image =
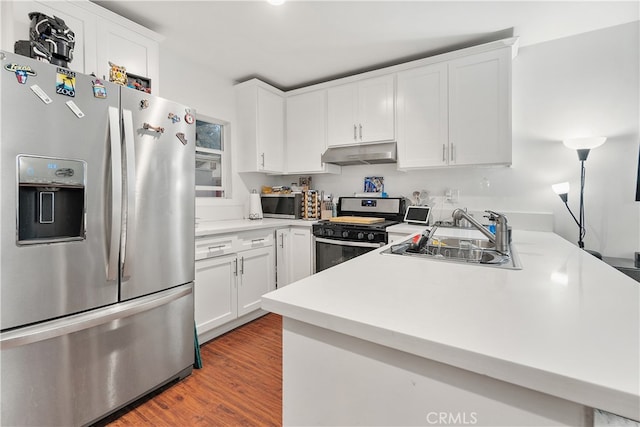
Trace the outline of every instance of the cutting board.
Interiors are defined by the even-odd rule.
[[[385,222],[384,218],[369,217],[349,216],[340,216],[338,217],[333,217],[329,219],[330,222],[337,223],[344,223],[363,224],[367,225],[372,224]]]

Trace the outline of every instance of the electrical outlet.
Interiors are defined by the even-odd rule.
[[[446,190],[445,191],[445,201],[449,203],[458,203],[459,199],[459,189],[448,189]]]

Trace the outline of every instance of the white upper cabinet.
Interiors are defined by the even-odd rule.
[[[390,74],[340,86],[328,88],[328,146],[334,146],[391,140],[395,139],[394,75]]]
[[[449,66],[449,120],[450,164],[457,165],[486,164],[512,164],[511,137],[511,49],[504,48],[497,50],[478,54],[450,61]]]
[[[398,73],[397,78],[398,140],[398,168],[405,168],[447,165],[448,155],[448,137],[449,133],[448,122],[448,68],[446,63],[439,63]]]
[[[236,142],[239,147],[238,151],[241,155],[238,160],[239,172],[257,172],[284,173],[284,101],[282,92],[256,79],[252,79],[236,86],[236,101],[237,121]]]
[[[286,131],[285,154],[286,172],[290,174],[299,173],[323,173],[328,172],[337,173],[341,170],[339,166],[321,163],[321,156],[327,148],[327,127],[326,90],[321,90],[286,97]]]
[[[27,14],[35,11],[62,18],[75,35],[75,44],[73,58],[69,65],[70,69],[87,74],[93,73],[108,80],[110,61],[126,68],[127,72],[151,79],[152,94],[159,95],[159,42],[163,38],[158,34],[109,11],[91,2],[75,0],[77,1],[2,1],[0,5],[2,13],[2,49],[13,52],[13,43],[18,40],[29,40],[30,21]]]
[[[159,43],[149,36],[149,31],[143,28],[124,27],[109,20],[100,20],[96,28],[98,42],[95,53],[97,60],[97,76],[109,76],[109,62],[126,67],[127,73],[151,79],[151,90],[153,95],[159,95]]]
[[[402,169],[470,165],[496,164],[511,165],[511,47],[471,55],[398,73],[398,149],[399,153],[398,168]]]

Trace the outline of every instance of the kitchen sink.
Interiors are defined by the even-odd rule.
[[[505,254],[497,251],[494,243],[488,240],[440,236],[436,237],[422,237],[419,242],[414,242],[413,238],[392,246],[380,253],[384,255],[396,255],[413,257],[419,259],[428,259],[432,260],[476,265],[506,269],[519,270],[523,268],[513,245],[509,245],[511,250]]]

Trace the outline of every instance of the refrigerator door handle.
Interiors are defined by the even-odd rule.
[[[118,279],[119,273],[119,252],[120,238],[122,226],[122,164],[121,139],[119,109],[115,107],[109,107],[108,112],[109,117],[111,160],[111,190],[112,194],[111,207],[111,220],[108,261],[107,268],[107,280],[114,281]]]
[[[122,252],[123,276],[122,280],[127,281],[131,275],[131,267],[134,262],[133,249],[131,248],[135,247],[136,225],[136,208],[135,204],[136,174],[135,141],[134,137],[133,118],[131,110],[123,109],[124,140],[124,144],[126,164],[126,207],[124,237]]]
[[[118,304],[112,306],[59,319],[14,330],[0,334],[0,349],[5,350],[30,344],[89,329],[115,320],[122,319],[151,310],[169,303],[193,292],[191,284],[175,288],[163,293],[162,296],[152,295],[139,299]]]

